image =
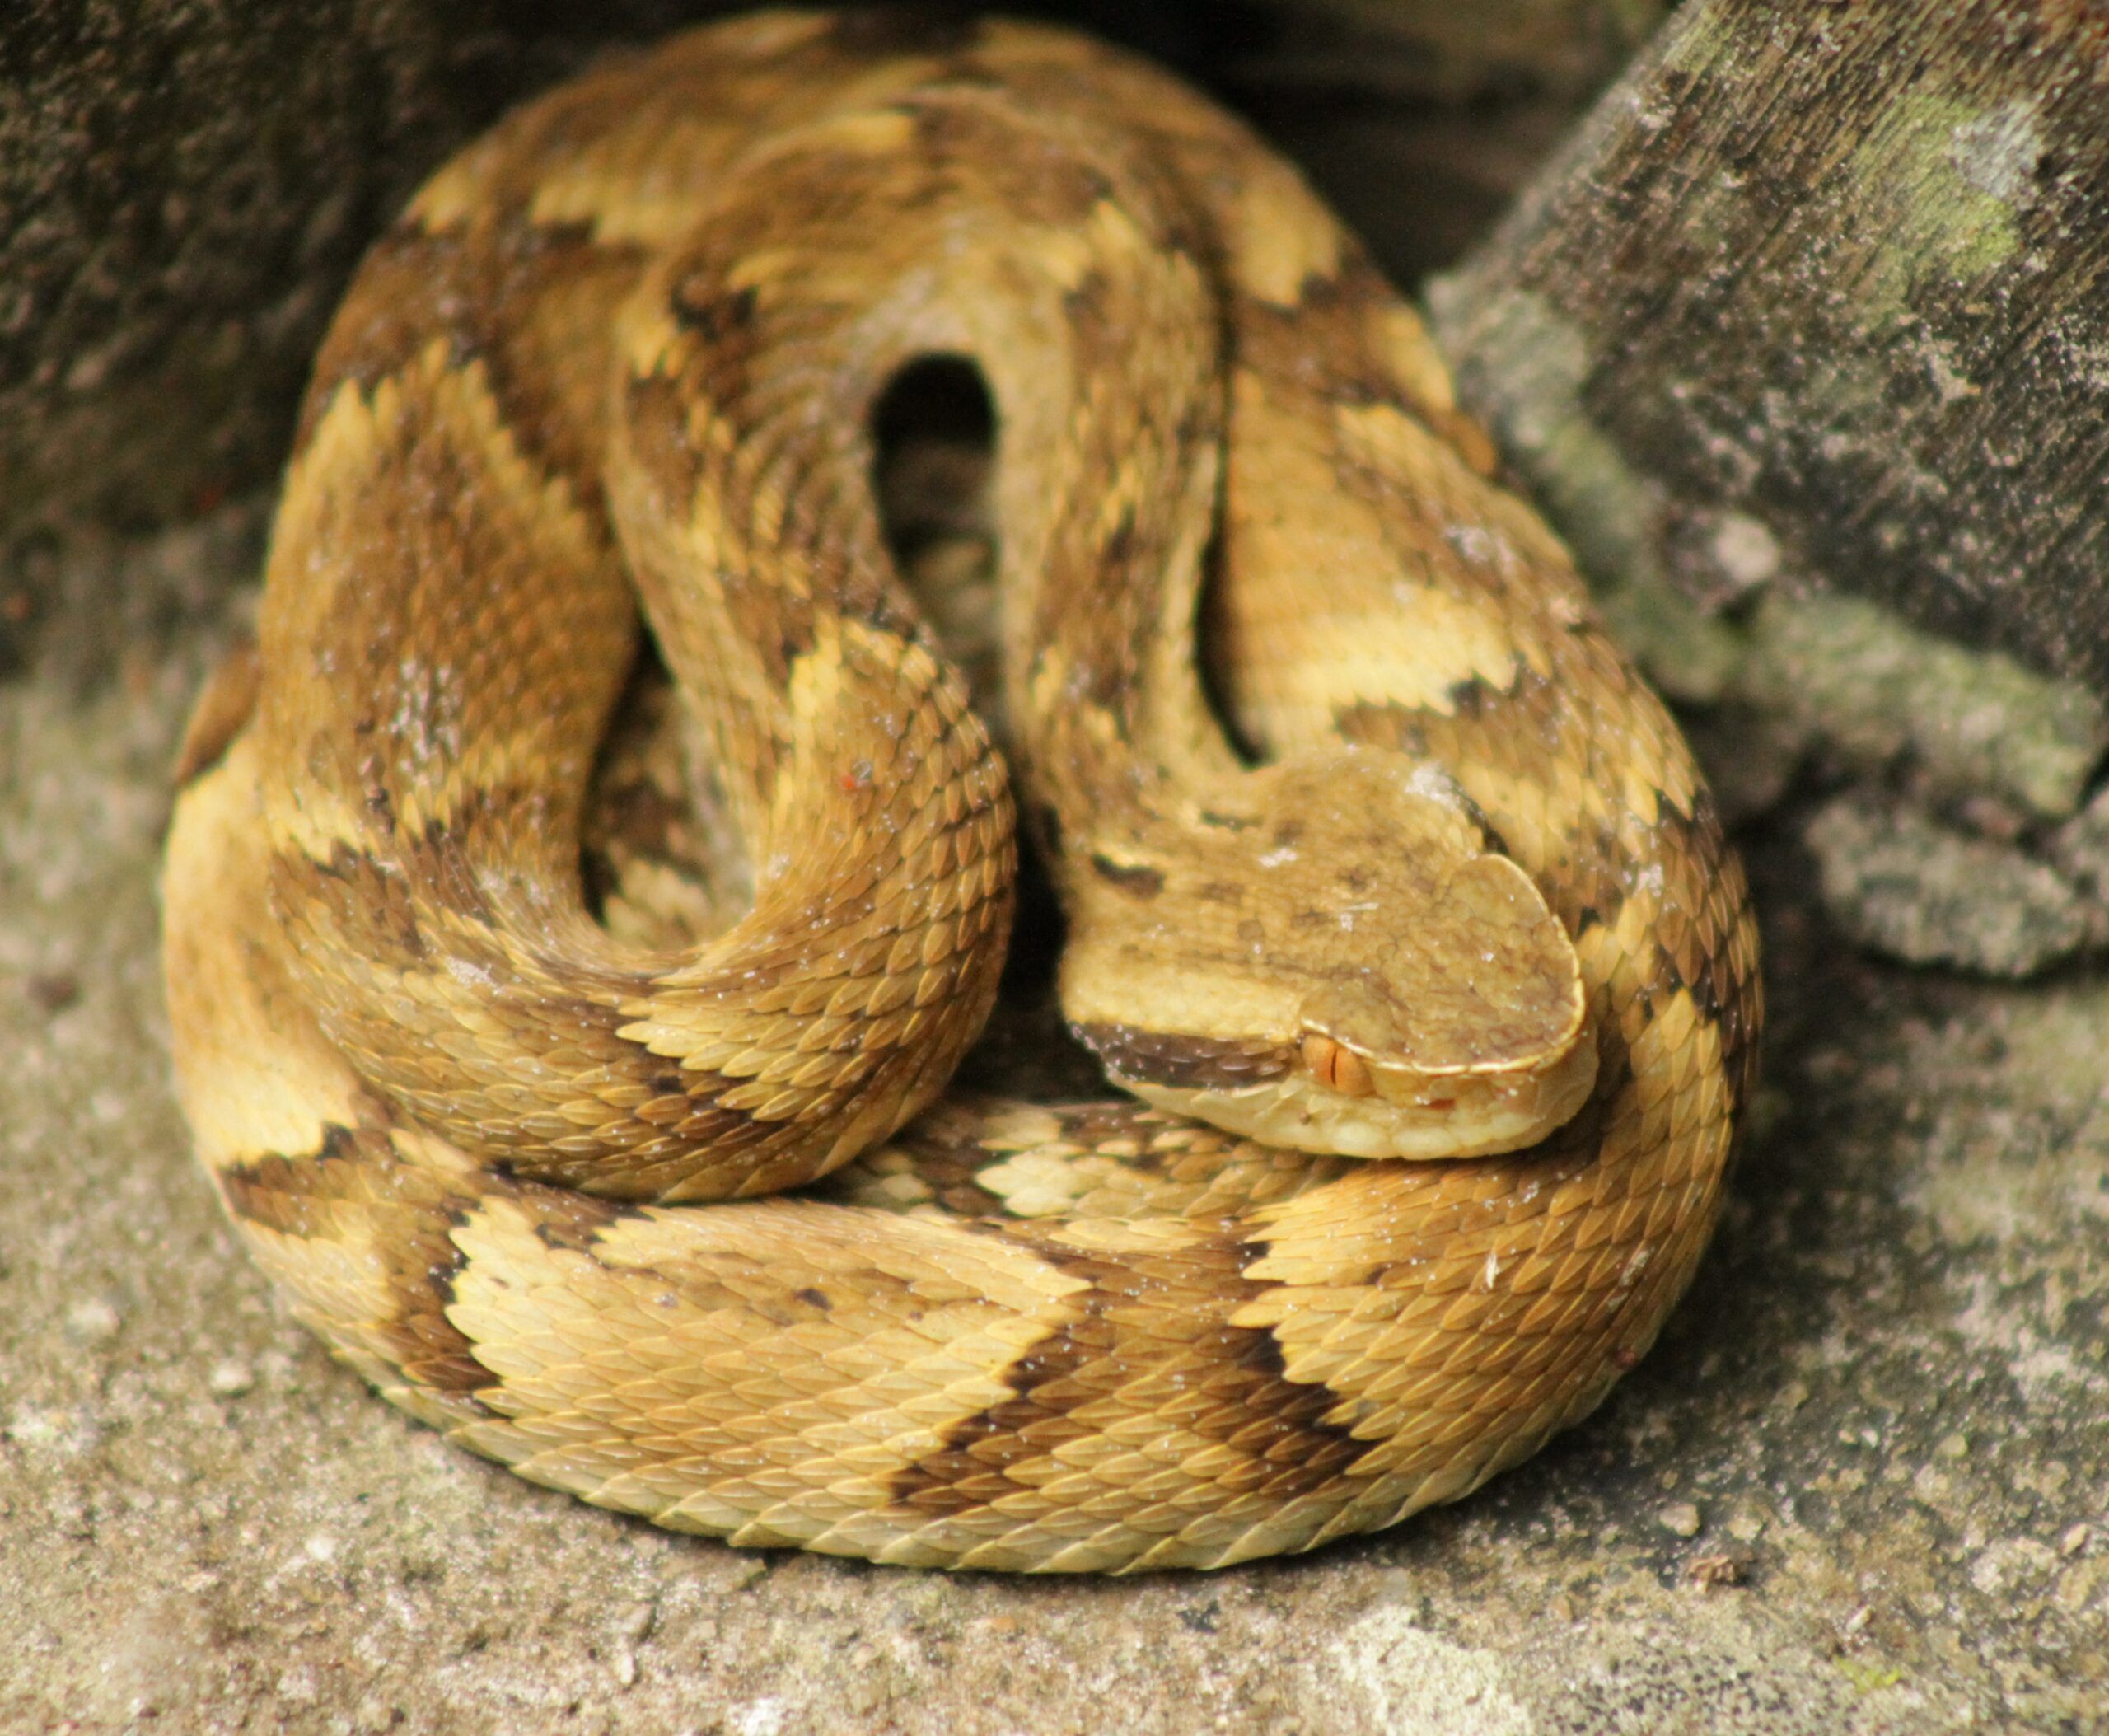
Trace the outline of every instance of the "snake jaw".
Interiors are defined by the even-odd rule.
[[[1578,1113],[1592,1093],[1597,1073],[1597,1046],[1585,1029],[1574,1043],[1533,1068],[1511,1074],[1429,1071],[1372,1064],[1328,1038],[1307,1038],[1298,1048],[1302,1060],[1317,1046],[1331,1077],[1316,1069],[1294,1071],[1244,1089],[1167,1086],[1108,1071],[1116,1083],[1158,1109],[1187,1116],[1265,1144],[1356,1158],[1433,1160],[1483,1156],[1523,1149],[1549,1135]],[[1366,1079],[1368,1089],[1349,1089]]]

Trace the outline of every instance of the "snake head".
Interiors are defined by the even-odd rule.
[[[1179,821],[1181,835],[1137,838],[1123,860],[1102,851],[1090,895],[1080,900],[1062,977],[1064,1009],[1117,1083],[1153,1103],[1274,1144],[1355,1157],[1431,1158],[1480,1155],[1531,1144],[1574,1115],[1592,1091],[1597,1060],[1579,962],[1570,938],[1527,873],[1496,849],[1469,803],[1401,755],[1344,748],[1291,759],[1248,773]]]

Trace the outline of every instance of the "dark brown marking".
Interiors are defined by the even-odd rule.
[[[860,7],[842,12],[833,22],[833,44],[849,54],[876,59],[909,54],[923,55],[956,54],[973,48],[980,35],[980,21],[947,7],[910,5],[903,7]]]
[[[1105,273],[1096,267],[1087,269],[1073,287],[1065,291],[1061,299],[1064,312],[1069,323],[1082,334],[1103,334],[1109,325],[1106,304],[1111,286]],[[1132,536],[1132,519],[1126,523],[1122,534]],[[1091,340],[1087,336],[1079,340],[1088,344]]]
[[[1239,296],[1235,315],[1242,364],[1289,388],[1352,408],[1387,405],[1432,428],[1446,413],[1415,395],[1413,386],[1372,342],[1377,314],[1397,299],[1355,236],[1340,232],[1340,257],[1331,272],[1305,275],[1292,302],[1284,306],[1249,294]]]
[[[1015,105],[991,103],[969,74],[909,99],[900,107],[913,119],[917,135],[916,152],[925,164],[967,164],[985,178],[1001,168],[1000,186],[1006,209],[1022,226],[1070,233],[1084,226],[1101,201],[1117,199],[1140,213],[1102,168],[1078,152],[1074,138],[1059,121],[1032,119]]]
[[[723,291],[708,278],[690,278],[676,287],[671,301],[678,323],[704,344],[718,347],[751,335],[755,324],[758,306],[757,292],[752,286]]]
[[[1133,896],[1145,900],[1153,899],[1161,893],[1166,882],[1161,871],[1146,864],[1123,864],[1100,853],[1094,852],[1089,859],[1093,873],[1102,881]]]
[[[1340,1399],[1326,1387],[1288,1382],[1281,1350],[1270,1331],[1229,1325],[1227,1316],[1264,1287],[1241,1276],[1248,1252],[1228,1229],[1185,1248],[1113,1259],[1083,1252],[1028,1224],[1003,1225],[1000,1233],[1090,1287],[1069,1299],[1069,1317],[1017,1360],[1007,1377],[1012,1396],[952,1427],[938,1449],[896,1474],[890,1491],[896,1504],[920,1518],[963,1514],[1036,1486],[1033,1479],[1012,1474],[1047,1463],[1064,1444],[1100,1432],[1111,1395],[1160,1369],[1184,1371],[1194,1388],[1206,1388],[1212,1401],[1181,1420],[1201,1440],[1231,1448],[1234,1457],[1216,1474],[1226,1486],[1287,1501],[1339,1481],[1366,1448],[1323,1418]],[[1169,1308],[1172,1297],[1195,1298],[1192,1310]]]
[[[344,389],[369,397],[380,381],[401,371],[437,337],[447,342],[450,361],[462,362],[475,352],[471,320],[473,272],[463,234],[458,230],[431,232],[402,224],[381,236],[361,266],[347,305],[358,306],[364,318],[334,321],[320,353],[297,430],[293,450],[304,451],[324,413]]]
[[[1087,1152],[1117,1145],[1121,1169],[1134,1175],[1153,1177],[1185,1172],[1190,1181],[1209,1166],[1242,1166],[1251,1160],[1226,1139],[1203,1135],[1203,1156],[1196,1156],[1190,1124],[1138,1110],[1129,1102],[1068,1103],[1044,1111],[1056,1120],[1059,1141]],[[980,1172],[1012,1163],[1014,1153],[983,1144],[981,1110],[970,1103],[942,1104],[893,1138],[891,1147],[910,1160],[911,1172],[946,1210],[960,1217],[1007,1219],[1015,1215],[1007,1199],[980,1185]],[[1132,1149],[1139,1129],[1149,1135],[1140,1153]],[[1272,1158],[1261,1160],[1272,1175]]]
[[[366,851],[339,840],[334,843],[326,863],[297,854],[276,857],[271,865],[274,900],[283,910],[326,912],[342,934],[378,958],[428,962],[433,952],[419,919],[415,900],[401,875],[390,872]]]
[[[394,801],[387,785],[377,774],[367,780],[364,793],[364,805],[383,833],[392,833],[395,831],[396,819]]]
[[[1293,1067],[1291,1052],[1275,1044],[1229,1041],[1161,1033],[1116,1023],[1077,1023],[1070,1027],[1107,1069],[1125,1079],[1172,1088],[1239,1090],[1285,1075]]]
[[[894,1503],[922,1517],[951,1516],[984,1506],[1020,1488],[1004,1474],[1009,1465],[1092,1432],[1067,1417],[1074,1402],[1073,1376],[1093,1361],[1105,1358],[1112,1341],[1101,1310],[1087,1303],[1078,1320],[1031,1349],[1012,1366],[1007,1378],[1013,1396],[957,1423],[947,1431],[938,1449],[895,1473],[888,1491]]]
[[[450,1233],[473,1199],[452,1191],[430,1173],[401,1163],[381,1130],[331,1125],[316,1153],[299,1157],[272,1156],[221,1170],[217,1177],[227,1211],[238,1221],[302,1241],[328,1242],[362,1232],[380,1260],[394,1308],[389,1319],[374,1323],[405,1378],[438,1392],[470,1396],[494,1379],[475,1356],[473,1343],[447,1318],[454,1281],[466,1259]]]
[[[590,1255],[596,1236],[611,1224],[637,1214],[633,1210],[604,1200],[530,1182],[498,1183],[499,1189],[528,1206],[534,1217],[533,1233],[545,1247]]]
[[[670,510],[685,510],[693,497],[700,475],[698,457],[686,437],[690,396],[681,381],[662,373],[630,377],[624,388],[633,455],[651,481],[662,503]]]

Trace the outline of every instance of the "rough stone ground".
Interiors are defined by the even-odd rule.
[[[254,559],[252,517],[241,515],[124,554],[95,589],[136,603],[0,694],[0,1729],[95,1731],[944,1732],[1419,1732],[2109,1730],[2109,977],[2077,973],[2019,988],[1877,965],[1851,951],[1817,911],[1812,862],[1779,823],[1746,840],[1763,896],[1774,1008],[1768,1083],[1720,1239],[1659,1348],[1592,1421],[1468,1503],[1303,1561],[1118,1584],[931,1577],[670,1537],[531,1487],[445,1446],[383,1406],[294,1327],[241,1252],[190,1160],[167,1083],[152,884],[173,737],[218,629],[203,598]]]

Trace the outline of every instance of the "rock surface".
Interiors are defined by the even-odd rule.
[[[2030,976],[2069,957],[2091,938],[2090,904],[2075,885],[2049,866],[1987,840],[1952,829],[1920,811],[1848,793],[1824,806],[1812,819],[1803,835],[1817,862],[1826,910],[1853,941],[1907,962],[1952,965],[1985,976],[2018,978]]]
[[[217,1731],[824,1732],[1426,1732],[2109,1730],[2109,980],[2002,988],[1871,964],[1826,927],[1789,826],[1748,840],[1766,924],[1774,1013],[1767,1083],[1720,1238],[1660,1345],[1593,1420],[1468,1502],[1302,1561],[1117,1584],[942,1579],[669,1537],[526,1486],[419,1430],[326,1359],[246,1261],[189,1158],[167,1082],[152,885],[174,735],[221,625],[205,604],[254,559],[253,514],[109,558],[161,586],[132,637],[0,689],[0,1727]]]

